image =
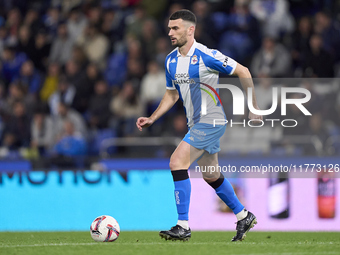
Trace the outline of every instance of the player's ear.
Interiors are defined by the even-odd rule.
[[[188,34],[189,36],[194,35],[195,30],[195,26],[194,25],[190,25],[188,29]]]

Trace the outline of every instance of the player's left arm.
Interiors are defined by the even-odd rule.
[[[204,47],[201,51],[201,56],[209,72],[210,71],[224,73],[230,75],[235,75],[239,77],[241,84],[247,95],[248,88],[252,88],[252,102],[255,109],[259,109],[256,99],[252,77],[248,69],[235,61],[235,60],[231,58],[226,56],[217,50],[212,50]],[[249,119],[257,119],[261,120],[263,119],[261,115],[257,115],[249,111]]]
[[[243,89],[246,93],[247,97],[248,89],[248,88],[252,88],[252,103],[255,109],[259,109],[256,98],[255,93],[255,91],[252,77],[250,72],[247,67],[244,66],[238,63],[237,63],[234,71],[232,75],[234,75],[238,76],[242,85]],[[263,119],[262,115],[257,115],[249,111],[249,119],[256,119],[263,120]]]

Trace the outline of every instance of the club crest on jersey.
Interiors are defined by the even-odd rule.
[[[195,54],[193,57],[192,55],[191,64],[194,65],[198,62],[197,56]]]

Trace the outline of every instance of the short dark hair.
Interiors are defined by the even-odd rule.
[[[193,22],[195,25],[197,21],[195,14],[188,10],[184,9],[177,11],[173,13],[170,17],[170,20],[174,20],[181,19],[186,21]]]

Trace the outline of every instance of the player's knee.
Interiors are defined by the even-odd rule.
[[[186,168],[182,165],[184,164],[181,164],[180,160],[174,157],[171,157],[170,160],[169,166],[171,171],[179,170],[184,169]]]

